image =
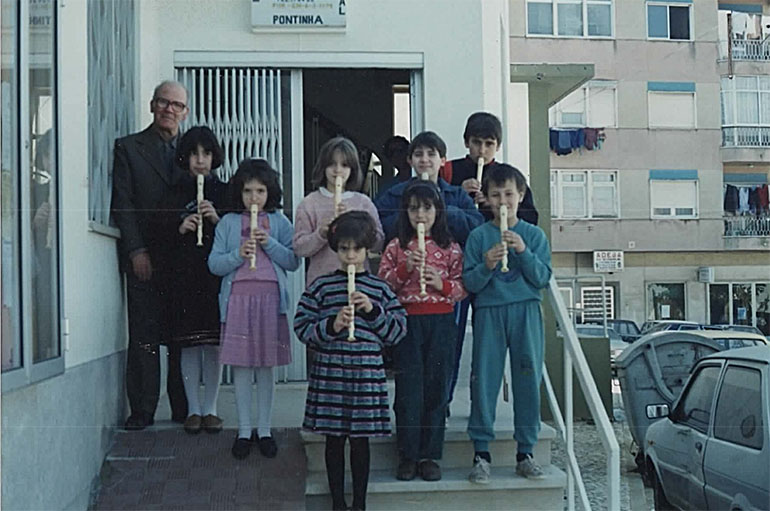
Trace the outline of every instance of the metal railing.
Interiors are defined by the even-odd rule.
[[[759,216],[747,215],[745,216],[723,217],[724,225],[724,237],[765,237],[770,236],[770,216]]]
[[[574,450],[573,411],[573,368],[576,375],[592,417],[598,429],[607,457],[607,509],[615,511],[620,509],[620,455],[619,446],[609,419],[606,413],[571,319],[555,278],[551,277],[547,291],[548,297],[562,332],[564,341],[564,415],[563,417],[546,368],[544,367],[543,377],[550,408],[566,448],[567,460],[567,506],[570,511],[575,510],[575,484],[577,486],[583,509],[592,510]]]
[[[722,126],[722,147],[770,147],[770,127],[766,126]]]
[[[761,61],[770,60],[770,44],[764,40],[738,39],[733,39],[732,44],[732,54],[733,60],[754,61]],[[724,51],[723,55],[726,57],[727,52],[726,50],[727,46],[726,42],[723,43]]]

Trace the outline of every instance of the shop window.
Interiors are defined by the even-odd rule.
[[[551,174],[552,218],[617,218],[619,209],[618,204],[617,171],[587,171],[553,170]]]
[[[755,449],[761,449],[763,445],[763,430],[768,426],[763,423],[764,413],[762,409],[761,388],[761,372],[752,369],[730,366],[725,373],[718,398],[714,422],[714,434],[716,438]]]
[[[698,180],[661,179],[650,179],[651,218],[665,219],[663,218],[682,219],[698,218]]]
[[[685,297],[685,288],[684,283],[651,283],[647,285],[648,318],[655,320],[686,320]]]
[[[532,35],[550,35],[568,37],[612,37],[613,0],[527,0],[527,34]]]
[[[596,80],[573,92],[549,109],[549,116],[550,126],[562,128],[589,127],[602,128],[616,126],[616,83],[611,81]]]
[[[709,319],[710,324],[724,324],[747,325],[756,326],[765,336],[770,336],[770,282],[757,282],[753,283],[722,283],[710,284],[708,289]]]
[[[2,338],[2,359],[3,389],[10,389],[62,372],[63,368],[59,331],[59,183],[56,71],[56,2],[29,2],[30,23],[19,23],[20,4],[14,0],[2,0],[3,42],[1,85],[2,97]],[[19,42],[28,39],[24,54],[20,49]]]
[[[134,81],[135,77],[135,9],[134,0],[88,0],[88,70],[89,172],[89,218],[94,228],[117,235],[117,229],[104,231],[103,226],[109,226],[112,185],[113,146],[116,138],[127,135],[134,130],[136,101]]]
[[[648,36],[651,39],[684,40],[691,40],[691,19],[692,7],[691,2],[686,3],[682,2],[655,2],[649,1],[647,4],[647,14]]]

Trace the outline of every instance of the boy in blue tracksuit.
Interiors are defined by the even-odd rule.
[[[526,192],[526,180],[519,170],[505,164],[499,164],[488,170],[482,189],[494,217],[471,233],[465,245],[463,278],[467,290],[477,295],[474,302],[472,374],[471,379],[471,413],[467,431],[474,444],[474,466],[469,476],[470,482],[483,483],[489,482],[491,457],[487,444],[494,439],[494,425],[497,401],[503,376],[506,352],[510,353],[514,415],[514,437],[517,442],[517,474],[530,478],[543,478],[543,472],[531,456],[540,430],[540,403],[539,390],[542,374],[544,346],[544,332],[541,308],[541,292],[548,284],[552,273],[550,247],[543,230],[517,217],[516,211]],[[501,236],[500,221],[500,207],[503,203],[508,209],[509,228]],[[507,253],[509,271],[501,272],[501,262]]]
[[[447,223],[454,240],[463,247],[470,232],[485,221],[482,214],[477,210],[471,197],[460,186],[452,186],[438,176],[441,167],[446,161],[446,144],[436,133],[428,131],[419,134],[413,139],[408,148],[407,160],[418,176],[405,182],[395,185],[379,194],[374,201],[378,211],[385,235],[385,245],[397,235],[397,223],[402,196],[404,191],[412,182],[425,176],[430,181],[437,185],[446,205]],[[430,157],[437,154],[439,158]]]

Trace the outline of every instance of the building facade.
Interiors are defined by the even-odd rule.
[[[511,59],[524,62],[593,62],[596,76],[550,109],[550,159],[552,235],[555,271],[565,296],[583,320],[600,318],[603,309],[612,317],[636,320],[685,319],[705,323],[753,324],[770,336],[770,233],[766,228],[766,211],[726,212],[725,195],[729,185],[748,185],[756,189],[768,182],[768,167],[763,163],[765,135],[760,101],[766,76],[763,33],[733,45],[732,79],[728,77],[725,37],[720,37],[728,12],[735,12],[744,26],[761,26],[761,2],[674,1],[602,0],[529,0],[511,3]]]

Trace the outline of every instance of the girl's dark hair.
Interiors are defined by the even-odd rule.
[[[330,248],[336,252],[340,243],[345,240],[350,240],[358,247],[363,247],[370,250],[374,245],[376,241],[376,227],[373,219],[367,212],[361,211],[350,211],[342,214],[335,219],[329,226],[328,240]]]
[[[436,212],[435,220],[430,232],[430,236],[438,246],[444,249],[448,248],[454,239],[449,230],[446,217],[446,207],[438,186],[428,181],[417,180],[408,185],[404,191],[402,196],[399,216],[397,225],[399,242],[402,249],[407,248],[408,244],[416,235],[416,229],[412,227],[408,215],[409,206],[413,199],[424,205],[434,205]]]
[[[523,196],[527,189],[527,184],[526,179],[522,173],[516,168],[510,165],[503,163],[496,163],[485,171],[482,186],[482,192],[486,197],[488,190],[489,184],[492,183],[498,186],[504,185],[505,181],[514,181],[517,191]]]
[[[351,168],[350,175],[345,185],[345,190],[359,191],[363,181],[363,177],[358,157],[358,152],[354,144],[348,139],[344,137],[336,137],[327,141],[320,149],[319,154],[311,175],[311,185],[316,189],[326,184],[327,179],[325,173],[326,168],[332,164],[334,153],[339,151],[345,164]]]
[[[265,159],[245,159],[240,163],[236,172],[229,182],[231,189],[231,196],[234,211],[242,211],[246,208],[243,203],[242,193],[246,183],[253,180],[257,180],[266,186],[268,197],[265,205],[263,209],[269,213],[281,208],[282,192],[280,187],[278,174]]]
[[[206,126],[196,126],[189,129],[181,138],[177,146],[175,157],[177,165],[181,168],[189,171],[189,161],[190,155],[194,153],[199,145],[205,150],[212,153],[212,162],[211,166],[212,170],[221,166],[223,161],[223,151],[212,130]]]

